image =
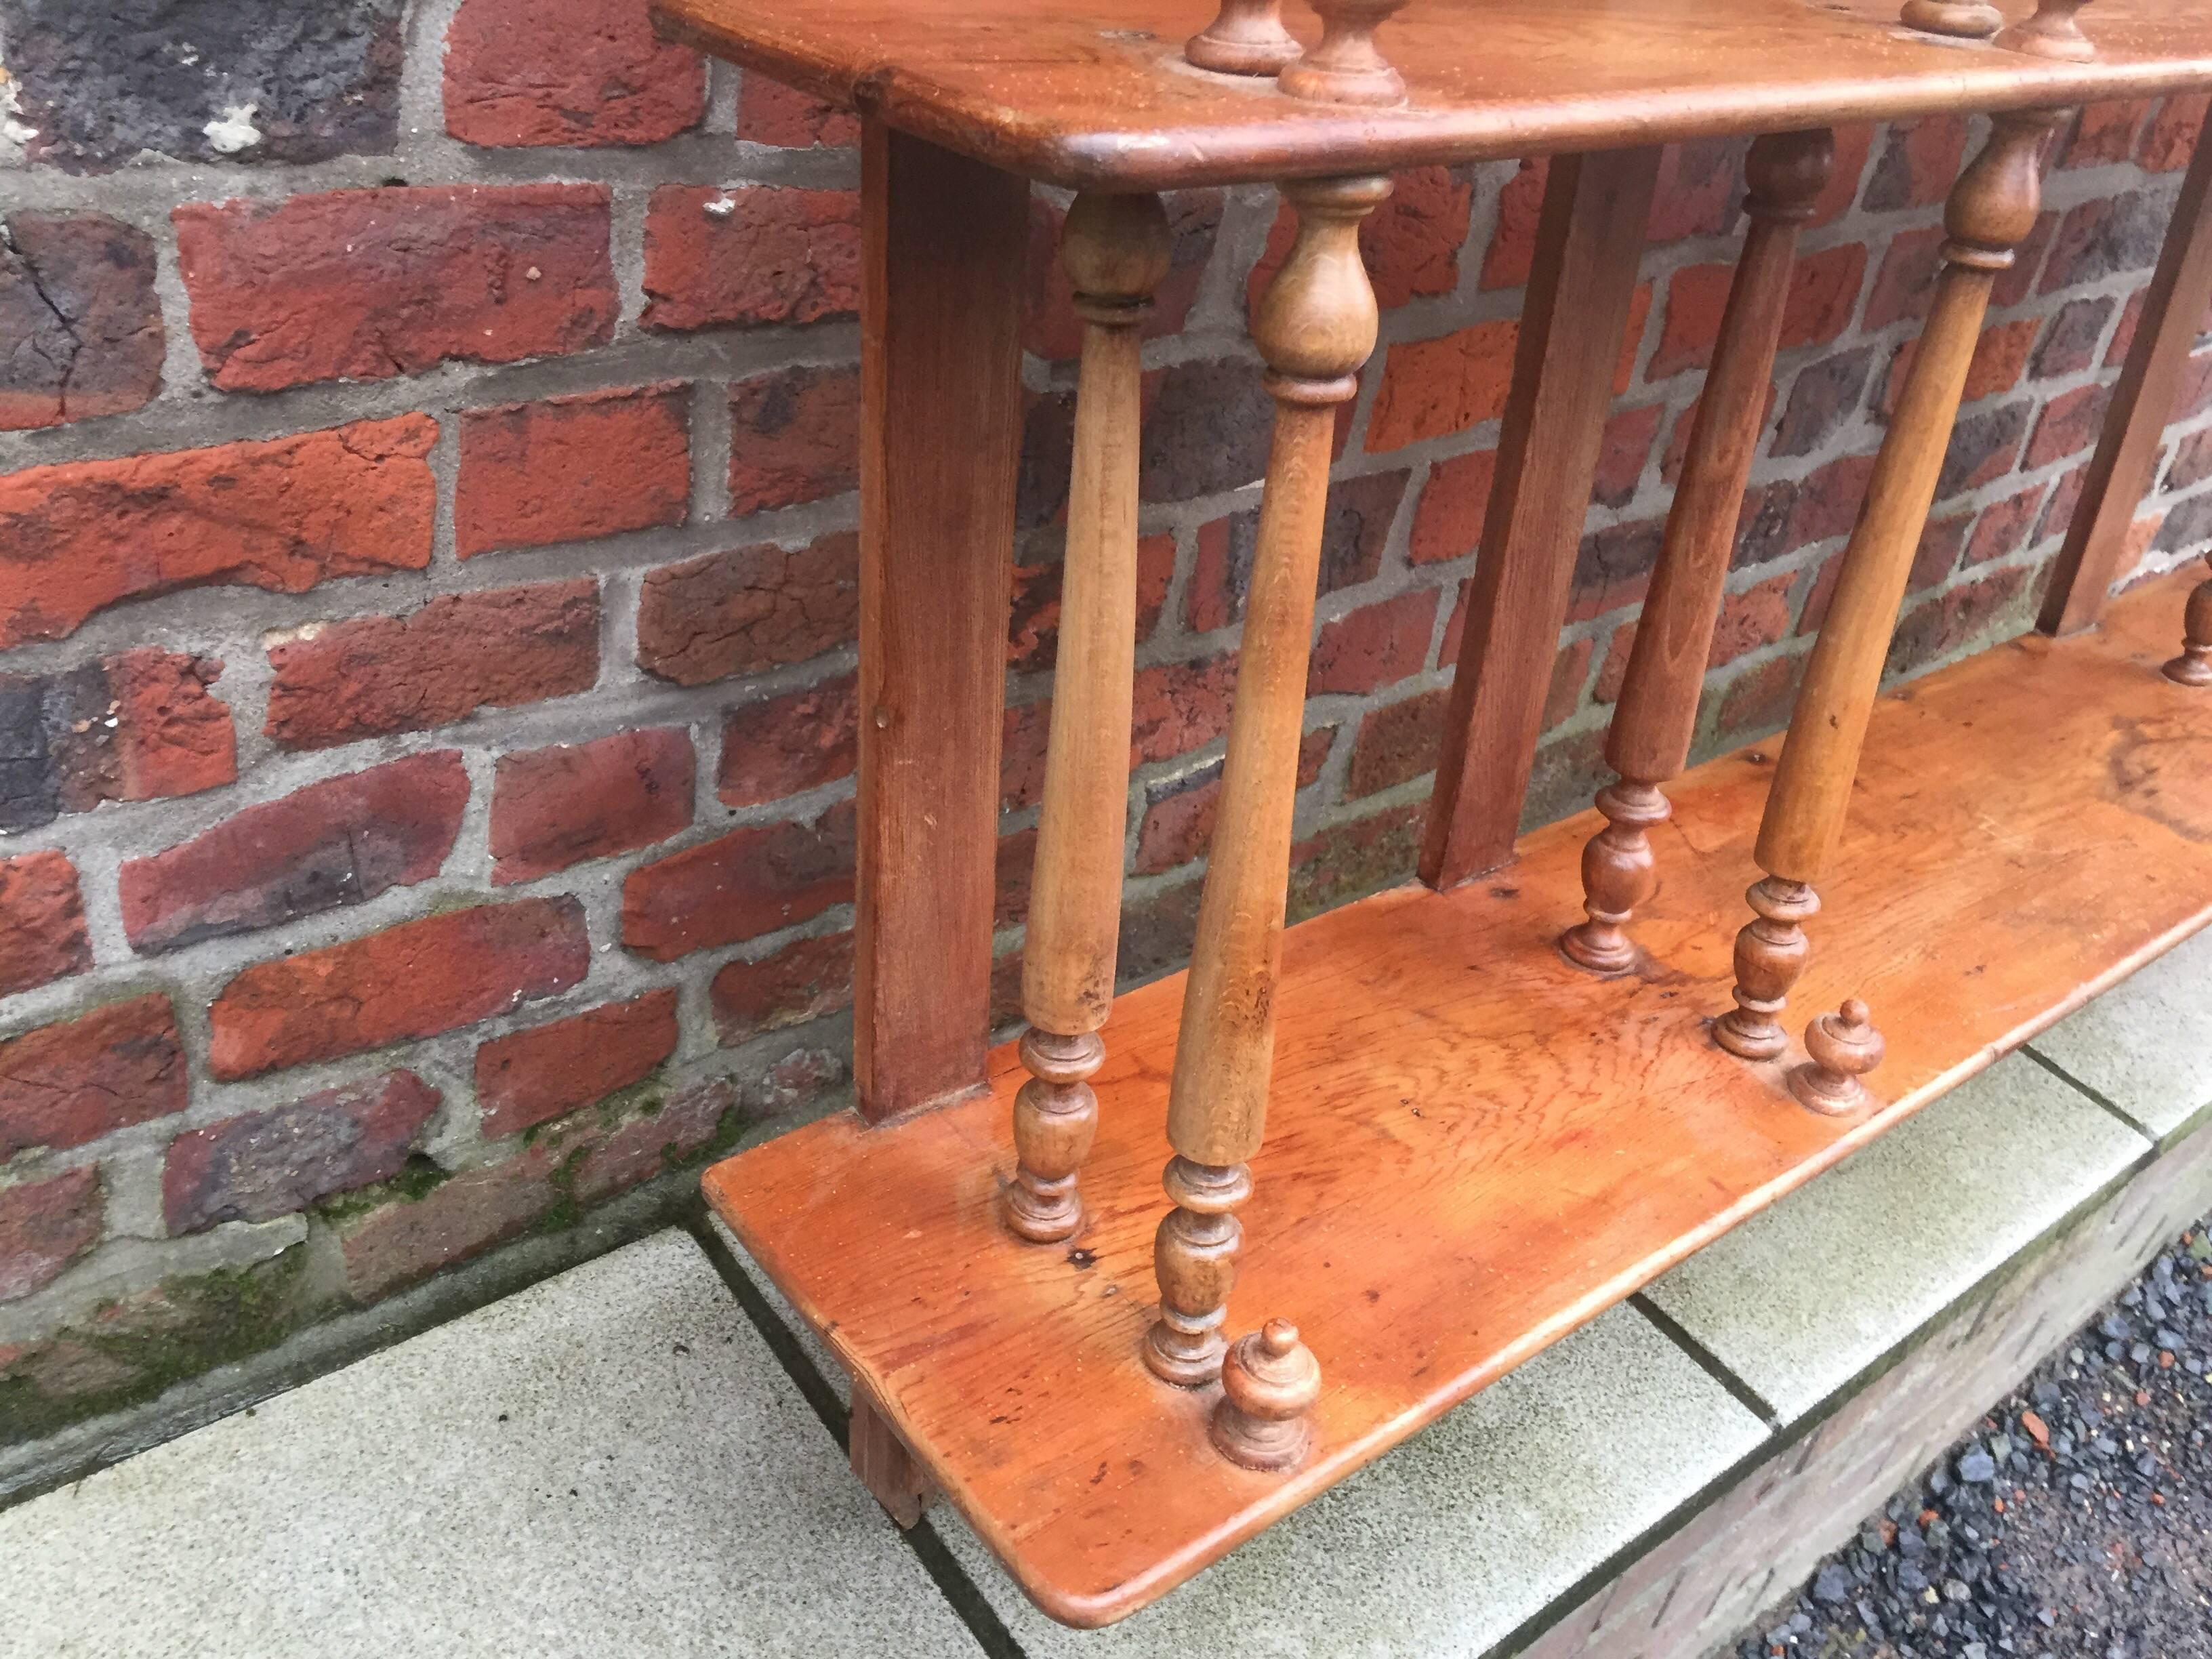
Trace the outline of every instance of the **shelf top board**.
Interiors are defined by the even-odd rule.
[[[2090,64],[2061,63],[1981,42],[1954,42],[1901,27],[1897,0],[1413,0],[1381,30],[1380,46],[1409,85],[1403,106],[1377,110],[1302,102],[1277,91],[1272,80],[1201,71],[1183,62],[1182,42],[1212,17],[1214,0],[654,0],[662,32],[958,152],[1023,175],[1073,187],[1154,189],[1561,153],[1920,114],[2057,106],[2212,85],[2212,4],[2204,0],[2093,0],[2080,19],[2100,53]],[[1285,23],[1310,45],[1319,31],[1309,8],[1288,0]],[[1998,0],[2012,19],[2033,11],[2033,0]]]
[[[881,1405],[887,1420],[1037,1603],[1067,1623],[1102,1625],[1139,1608],[2207,922],[2212,902],[2212,698],[2159,675],[2179,643],[2186,570],[2117,601],[2103,629],[2058,642],[2032,636],[1933,674],[1877,704],[1858,787],[1787,1025],[1863,994],[1888,1042],[1870,1107],[1841,1119],[1814,1115],[1786,1091],[1784,1064],[1744,1065],[1712,1043],[1706,1026],[1729,1003],[1730,959],[1774,745],[1757,745],[1692,769],[1674,786],[1675,818],[1654,832],[1661,885],[1635,923],[1645,954],[1630,974],[1600,980],[1566,964],[1555,940],[1581,913],[1580,848],[1600,821],[1588,811],[1524,837],[1516,865],[1445,894],[1401,887],[1300,923],[1285,935],[1267,1138],[1257,1157],[1229,1319],[1233,1334],[1281,1316],[1298,1324],[1323,1370],[1314,1459],[1289,1475],[1248,1473],[1213,1452],[1204,1425],[1218,1387],[1188,1393],[1154,1380],[1137,1352],[1157,1306],[1152,1255],[1182,975],[1123,994],[1106,1029],[1097,1141],[1081,1173],[1089,1225],[1070,1247],[1024,1245],[1003,1227],[996,1195],[1012,1170],[1011,1103],[1023,1074],[1012,1043],[991,1056],[991,1094],[871,1129],[848,1111],[795,1130],[711,1167],[705,1192],[757,1260]]]

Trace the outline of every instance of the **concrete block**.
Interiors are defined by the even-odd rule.
[[[2028,1046],[2100,1096],[2163,1143],[2188,1133],[2212,1108],[2212,930],[2185,942],[2035,1039]]]

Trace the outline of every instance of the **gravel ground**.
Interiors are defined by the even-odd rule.
[[[2039,1656],[2045,1659],[2212,1659],[2212,1220],[2177,1241],[2100,1318],[2076,1334],[1936,1465],[1863,1523],[1856,1542],[1826,1559],[1796,1596],[1735,1644],[1735,1659],[1996,1659],[2001,1656]]]

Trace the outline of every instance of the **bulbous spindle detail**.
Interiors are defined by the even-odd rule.
[[[1011,1231],[1033,1243],[1071,1238],[1083,1224],[1077,1174],[1095,1134],[1097,1106],[1088,1081],[1103,1060],[1100,1030],[1111,1012],[1120,914],[1134,650],[1141,324],[1170,263],[1170,234],[1164,208],[1157,196],[1085,193],[1070,206],[1061,252],[1085,328],[1079,374],[1055,685],[1024,959],[1023,1008],[1031,1028],[1019,1051],[1032,1076],[1018,1094],[1013,1116],[1017,1173],[1004,1190],[1004,1214]]]
[[[1900,18],[1905,26],[1924,32],[1962,39],[1985,39],[1996,34],[2003,26],[2003,15],[1995,6],[1978,0],[1905,0]]]
[[[1686,762],[1744,492],[1759,440],[1794,265],[1798,232],[1832,171],[1833,142],[1826,129],[1764,136],[1753,143],[1747,163],[1750,226],[1723,316],[1713,360],[1607,738],[1607,761],[1621,780],[1600,793],[1596,805],[1608,823],[1586,847],[1582,865],[1589,920],[1568,931],[1559,943],[1568,960],[1596,973],[1622,973],[1637,959],[1626,925],[1656,888],[1656,870],[1648,832],[1672,815],[1661,786],[1679,775]]]
[[[1866,1105],[1869,1096],[1861,1079],[1881,1065],[1885,1051],[1884,1041],[1873,1026],[1869,1006],[1856,997],[1845,1001],[1838,1013],[1820,1015],[1808,1025],[1804,1042],[1811,1060],[1793,1069],[1789,1080],[1792,1094],[1808,1109],[1825,1115],[1845,1115]]]
[[[2167,678],[2181,684],[2194,687],[2212,686],[2212,577],[2193,587],[2186,603],[2185,616],[2185,648],[2182,655],[2164,665],[2163,672]],[[2208,563],[2212,563],[2212,556],[2208,556]]]
[[[1320,1393],[1321,1368],[1293,1323],[1274,1318],[1258,1331],[1240,1338],[1230,1349],[1221,1371],[1223,1395],[1209,1419],[1210,1439],[1224,1456],[1243,1467],[1266,1472],[1288,1471],[1305,1462],[1314,1443],[1310,1415]]]
[[[1218,15],[1208,27],[1186,42],[1185,58],[1194,65],[1218,72],[1258,76],[1276,75],[1301,54],[1301,46],[1285,30],[1280,20],[1281,0],[1222,0]]]
[[[1279,88],[1289,95],[1319,102],[1377,106],[1401,103],[1407,94],[1402,78],[1381,53],[1375,37],[1382,24],[1405,4],[1407,0],[1309,0],[1322,23],[1323,34],[1315,48],[1280,70]]]
[[[1385,177],[1291,182],[1282,187],[1299,222],[1291,249],[1253,313],[1252,335],[1269,372],[1264,383],[1276,404],[1215,830],[1198,918],[1170,1091],[1167,1136],[1175,1152],[1164,1183],[1176,1208],[1161,1224],[1155,1248],[1164,1310],[1142,1346],[1146,1364],[1164,1381],[1190,1386],[1218,1375],[1223,1320],[1240,1235],[1233,1212],[1251,1190],[1244,1167],[1261,1146],[1273,1057],[1274,1012],[1313,617],[1337,405],[1357,394],[1356,372],[1375,347],[1378,313],[1357,243],[1360,221],[1390,193]]]
[[[2097,58],[2096,48],[2082,32],[2075,15],[2090,0],[2041,0],[2034,15],[1996,35],[1995,44],[2002,48],[2063,61],[2088,62]]]
[[[1804,960],[1801,921],[1818,907],[1810,885],[1824,872],[1842,830],[1870,714],[1912,560],[1926,523],[1996,275],[2013,264],[2013,247],[2033,228],[2040,204],[2039,161],[2043,142],[2065,112],[2042,111],[1997,115],[1986,145],[1960,176],[1948,200],[1942,270],[1927,323],[1869,483],[1865,502],[1844,551],[1827,614],[1814,648],[1765,805],[1753,856],[1768,878],[1753,887],[1749,899],[1759,917],[1738,937],[1736,1009],[1716,1023],[1716,1040],[1744,1058],[1770,1059],[1784,1047],[1775,1018]]]

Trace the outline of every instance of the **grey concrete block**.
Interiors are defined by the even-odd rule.
[[[975,1642],[848,1469],[840,1453],[691,1239],[665,1231],[0,1516],[0,1654],[13,1659],[276,1658],[280,1656],[649,1656],[881,1654],[974,1656]]]
[[[1070,1631],[1038,1613],[957,1516],[943,1506],[931,1512],[948,1543],[1031,1659],[1232,1651],[1252,1659],[1434,1659],[1483,1654],[1762,1444],[1763,1425],[1638,1312],[1618,1306],[1148,1608],[1104,1631]]]
[[[2032,1042],[2030,1047],[2105,1098],[2163,1143],[2196,1125],[2212,1105],[2212,930],[2181,945]]]
[[[1887,1358],[1991,1273],[2120,1176],[2152,1150],[2145,1137],[2025,1056],[2011,1056],[1954,1091],[1850,1158],[1710,1245],[1649,1288],[1650,1300],[1776,1409],[1784,1424],[1814,1410]]]

